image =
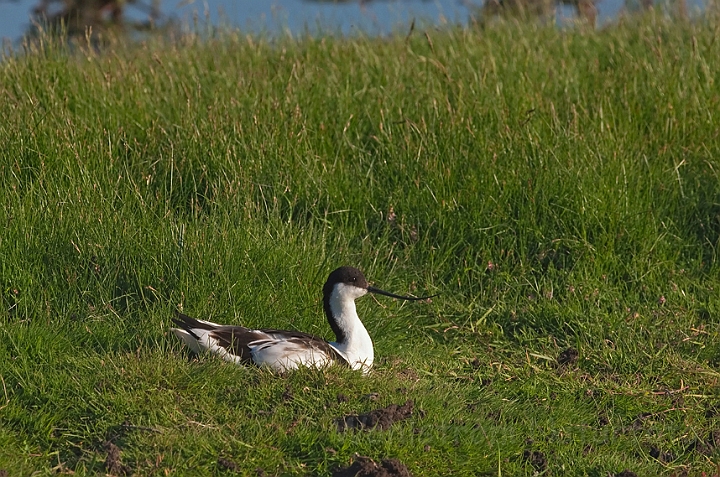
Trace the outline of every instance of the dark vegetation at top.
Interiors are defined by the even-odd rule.
[[[70,37],[102,37],[122,35],[132,39],[136,33],[152,30],[156,33],[179,35],[178,25],[171,14],[165,13],[161,6],[161,0],[149,0],[149,4],[143,0],[40,0],[32,11],[33,22],[28,31],[31,37],[46,32],[61,33]],[[471,22],[483,25],[498,17],[519,19],[525,21],[536,19],[553,23],[556,8],[565,5],[573,7],[577,18],[592,26],[596,25],[598,0],[487,0],[472,6]],[[625,0],[625,11],[630,12],[646,11],[654,7],[653,0]],[[688,17],[686,0],[673,0],[672,5],[673,15],[683,19]],[[130,8],[143,14],[145,20],[128,20],[126,12]],[[663,3],[659,8],[667,8]]]

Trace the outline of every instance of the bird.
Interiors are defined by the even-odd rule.
[[[207,351],[233,363],[266,366],[280,372],[292,370],[302,366],[320,368],[335,363],[347,366],[368,375],[374,361],[373,341],[357,313],[355,300],[369,293],[410,301],[426,300],[435,296],[415,297],[397,295],[369,285],[363,273],[355,267],[343,266],[331,272],[323,287],[323,308],[328,322],[337,339],[331,343],[308,333],[273,329],[255,329],[234,325],[223,325],[193,318],[177,311],[172,321],[178,328],[171,328],[172,332],[197,354]]]

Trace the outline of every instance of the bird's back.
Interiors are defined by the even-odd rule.
[[[195,352],[208,351],[232,362],[268,366],[280,371],[295,369],[299,366],[323,367],[335,361],[347,364],[342,356],[328,342],[307,333],[270,329],[252,329],[240,326],[221,325],[207,321],[194,319],[178,312],[173,321],[178,327],[171,330]]]

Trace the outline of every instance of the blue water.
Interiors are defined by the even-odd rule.
[[[440,25],[448,23],[467,23],[470,11],[467,5],[479,5],[483,0],[384,0],[335,2],[331,1],[320,2],[304,0],[205,0],[178,2],[178,0],[162,0],[162,13],[174,15],[183,24],[192,25],[196,18],[202,23],[207,17],[214,24],[230,25],[249,32],[263,32],[278,33],[286,30],[293,34],[302,33],[307,28],[317,32],[319,25],[323,30],[347,34],[359,31],[371,34],[385,34],[397,29],[403,31],[408,28],[413,18],[432,24]],[[0,38],[15,42],[28,27],[32,8],[37,4],[37,0],[0,0]],[[602,24],[617,16],[623,5],[623,0],[600,0],[598,7],[599,12],[598,23]],[[129,18],[140,20],[147,14],[130,4],[126,11]],[[571,8],[560,8],[557,16],[560,22],[574,15]],[[149,4],[150,0],[140,0]]]

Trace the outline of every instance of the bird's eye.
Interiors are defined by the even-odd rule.
[[[352,280],[354,282],[358,281],[357,280],[357,277],[353,277]]]

